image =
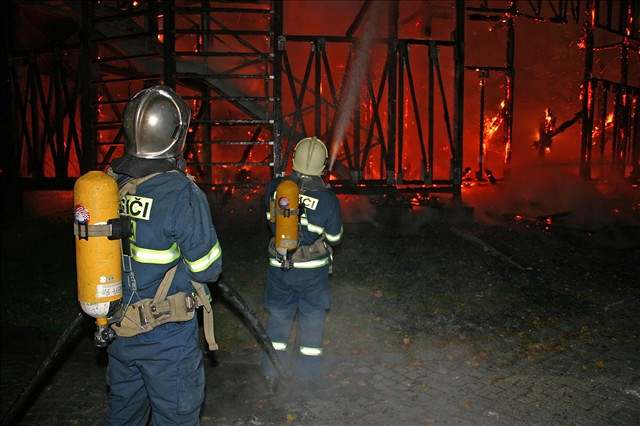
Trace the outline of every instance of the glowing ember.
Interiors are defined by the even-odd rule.
[[[410,203],[412,207],[415,207],[423,205],[430,201],[429,196],[423,193],[415,193],[410,199]]]
[[[505,146],[504,162],[507,163],[509,159],[509,155],[511,147],[510,144],[510,142],[507,142],[507,143]]]

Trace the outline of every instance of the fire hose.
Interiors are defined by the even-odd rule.
[[[39,389],[55,366],[67,347],[75,341],[82,327],[85,317],[80,312],[64,331],[56,342],[54,347],[38,368],[32,379],[12,404],[2,420],[2,426],[15,424],[15,423],[29,407]]]
[[[80,312],[75,318],[65,329],[56,342],[53,348],[39,366],[31,380],[11,405],[9,409],[2,419],[2,426],[14,425],[30,407],[42,385],[50,375],[66,351],[76,340],[79,335],[86,317]],[[240,315],[242,322],[247,326],[259,345],[269,358],[278,374],[282,377],[286,376],[285,370],[276,352],[273,348],[271,341],[257,316],[238,292],[234,288],[221,281],[216,283],[225,301],[229,303]]]
[[[267,354],[278,374],[282,377],[286,377],[286,371],[282,365],[277,353],[273,347],[271,340],[267,334],[258,317],[242,297],[235,289],[224,282],[220,281],[216,285],[221,291],[224,299],[229,303],[241,314],[241,318],[265,353]]]

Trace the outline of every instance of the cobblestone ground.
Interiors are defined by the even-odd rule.
[[[640,425],[640,357],[637,249],[628,262],[616,263],[630,252],[614,252],[606,263],[597,249],[576,271],[571,256],[583,257],[585,253],[569,254],[565,249],[575,245],[531,244],[528,259],[542,257],[544,251],[559,250],[565,255],[541,272],[516,271],[442,230],[424,237],[441,244],[437,253],[423,253],[422,261],[431,265],[428,279],[422,277],[421,269],[411,262],[394,261],[391,272],[366,271],[366,256],[376,235],[371,235],[358,250],[345,247],[333,281],[333,305],[327,324],[326,351],[327,379],[312,388],[289,383],[273,396],[265,392],[259,372],[259,352],[253,344],[226,344],[207,367],[207,394],[201,422],[206,425],[423,425],[435,424],[618,425]],[[102,424],[105,407],[105,356],[83,337],[43,391],[22,422],[35,425]],[[35,349],[17,344],[28,340],[5,336],[2,354],[2,406],[3,412],[34,372],[47,344]],[[399,245],[410,245],[412,251],[423,247],[421,237],[403,238],[388,235],[382,243],[387,253],[395,253]],[[467,259],[468,274],[459,279],[450,271],[460,267],[452,253]],[[259,285],[255,291],[243,289],[254,306],[259,306]],[[400,275],[406,271],[417,279],[409,280]],[[229,243],[227,254],[237,250]],[[388,287],[380,283],[395,279]],[[549,239],[547,233],[534,238]],[[15,341],[7,350],[7,339]],[[496,288],[498,281],[509,285]],[[512,244],[505,235],[503,244]]]
[[[560,330],[545,330],[550,340],[570,333],[569,339],[548,351],[533,347],[533,354],[520,354],[512,349],[518,347],[517,337],[501,338],[498,330],[457,335],[450,340],[415,339],[395,352],[370,350],[368,354],[327,357],[329,372],[327,379],[315,389],[299,388],[294,383],[284,387],[274,396],[267,395],[261,384],[256,350],[219,354],[216,367],[210,364],[207,369],[207,397],[202,419],[203,424],[230,425],[268,425],[275,424],[326,425],[523,424],[634,425],[640,421],[640,353],[637,338],[621,339],[620,326],[633,326],[634,322],[620,311],[612,311],[606,316],[613,335],[584,335],[584,329],[600,318],[579,324],[565,323]],[[78,424],[83,425],[102,424],[105,406],[104,361],[88,339],[83,339],[65,362],[24,419],[23,424]],[[4,353],[2,361],[2,384],[3,408],[22,383],[32,374],[38,357]]]

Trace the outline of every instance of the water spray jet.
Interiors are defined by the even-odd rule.
[[[354,59],[350,64],[343,85],[343,91],[333,127],[334,130],[331,145],[331,150],[329,166],[329,172],[332,171],[338,154],[344,140],[348,125],[354,110],[358,92],[360,90],[362,81],[369,67],[371,51],[376,31],[383,6],[381,2],[374,2],[367,12],[367,16],[363,26],[363,33],[362,37],[354,46]]]

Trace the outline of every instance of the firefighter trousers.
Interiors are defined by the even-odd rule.
[[[302,380],[314,380],[320,378],[323,372],[323,349],[322,344],[326,314],[330,304],[328,280],[328,266],[309,270],[299,270],[295,269],[284,271],[275,267],[269,267],[267,275],[267,284],[265,292],[265,306],[269,313],[266,331],[284,364],[287,365],[288,355],[291,355],[293,372],[295,378]],[[296,318],[298,323],[298,346],[292,350],[288,352],[288,343],[293,323]],[[263,358],[261,363],[263,375],[267,377],[275,377],[277,374],[267,356],[263,354]]]
[[[164,324],[147,333],[131,337],[117,337],[108,349],[109,357],[107,372],[107,380],[109,391],[106,425],[146,425],[150,415],[154,426],[170,425],[199,425],[200,408],[204,400],[204,389],[205,381],[202,348],[200,347],[197,321],[195,317],[191,321]]]

